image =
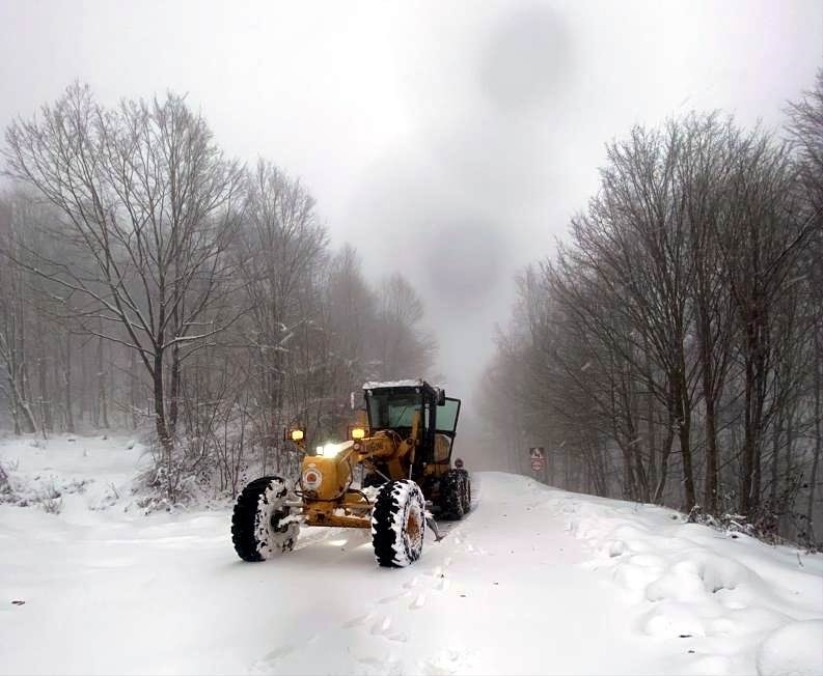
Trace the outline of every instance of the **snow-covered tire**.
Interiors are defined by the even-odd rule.
[[[378,564],[383,567],[406,567],[418,559],[422,553],[425,529],[425,499],[419,486],[412,480],[387,481],[380,490],[372,513],[371,530],[374,551]]]
[[[471,509],[471,480],[469,474],[464,470],[460,470],[462,478],[461,485],[461,503],[464,515],[469,513]]]
[[[240,494],[235,505],[232,518],[232,540],[236,551],[240,558],[249,562],[263,561],[293,549],[299,533],[299,522],[291,520],[284,523],[280,523],[290,515],[290,508],[284,504],[288,489],[286,482],[281,477],[270,476],[257,479],[249,483]]]
[[[440,479],[439,490],[439,499],[438,501],[440,509],[439,518],[442,520],[461,520],[465,512],[464,483],[463,477],[460,470],[451,470]]]

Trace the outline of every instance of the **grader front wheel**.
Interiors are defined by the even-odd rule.
[[[263,561],[293,549],[299,533],[299,523],[289,519],[291,509],[284,504],[288,490],[285,482],[281,477],[270,476],[260,478],[249,483],[240,494],[235,505],[232,518],[232,538],[235,549],[240,558],[250,562]]]
[[[421,556],[425,530],[425,501],[421,490],[417,484],[411,480],[389,481],[380,489],[372,515],[372,535],[374,551],[378,564],[383,567],[405,567],[417,560]]]

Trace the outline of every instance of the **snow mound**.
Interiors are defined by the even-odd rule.
[[[135,475],[149,460],[144,447],[128,437],[103,435],[92,437],[64,434],[45,439],[31,436],[4,440],[0,444],[0,463],[7,479],[7,490],[0,501],[21,507],[36,506],[51,514],[61,513],[74,515],[83,520],[88,511],[106,510],[130,493]]]
[[[714,594],[724,589],[733,590],[748,579],[750,570],[733,560],[702,551],[697,551],[684,558],[678,558],[655,580],[645,587],[645,596],[650,601],[659,601],[669,599],[680,601],[689,601],[696,598],[705,598],[705,594]],[[630,559],[632,567],[639,565]]]
[[[586,566],[599,571],[623,592],[624,598],[641,611],[635,623],[639,633],[660,640],[674,640],[688,642],[687,656],[695,656],[682,666],[684,673],[703,674],[729,673],[792,674],[823,674],[823,652],[820,641],[823,631],[823,558],[788,547],[772,547],[740,533],[729,533],[701,525],[687,523],[682,514],[658,507],[592,498],[576,500],[569,495],[564,499],[574,506],[567,510],[569,531],[587,543],[595,556]]]

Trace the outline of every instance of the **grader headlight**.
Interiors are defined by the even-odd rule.
[[[290,426],[284,429],[283,434],[283,440],[287,442],[291,442],[295,444],[300,451],[305,452],[305,448],[304,446],[306,435],[306,430],[304,426],[300,425],[293,425],[295,426]]]
[[[330,458],[336,456],[347,448],[348,444],[344,443],[340,444],[332,443],[328,443],[317,447],[316,452],[318,456]]]
[[[356,425],[349,428],[349,439],[356,441],[362,441],[366,436],[366,428],[360,425]]]

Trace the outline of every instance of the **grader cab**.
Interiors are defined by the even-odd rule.
[[[299,426],[288,431],[288,438],[305,454],[298,479],[291,482],[276,476],[262,477],[246,485],[235,505],[232,522],[233,543],[239,556],[246,561],[261,561],[294,548],[300,525],[363,528],[371,529],[373,547],[379,566],[404,567],[415,561],[421,554],[427,522],[439,537],[436,526],[429,516],[433,513],[441,520],[460,519],[471,507],[470,476],[459,459],[451,460],[461,401],[446,397],[444,392],[421,379],[364,385],[365,415],[349,428],[345,442],[323,444],[311,455],[305,448],[305,430]],[[362,466],[360,486],[355,485],[356,466]]]

